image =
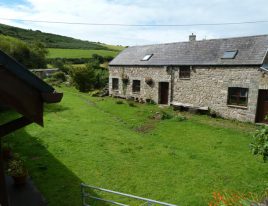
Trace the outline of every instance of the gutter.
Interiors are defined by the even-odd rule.
[[[263,65],[259,68],[262,70],[266,72],[268,72],[268,68],[263,67]]]

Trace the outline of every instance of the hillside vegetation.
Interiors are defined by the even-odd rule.
[[[48,52],[46,48],[44,48],[43,44],[36,42],[27,43],[21,40],[12,37],[6,36],[0,34],[0,50],[11,56],[17,60],[19,62],[28,68],[45,68],[47,63],[46,60],[46,56]]]
[[[28,43],[37,42],[35,41],[42,43],[48,48],[52,48],[73,49],[80,49],[101,50],[121,50],[124,48],[121,46],[115,46],[103,44],[96,42],[85,41],[69,37],[54,34],[42,32],[38,30],[34,31],[35,30],[24,29],[10,26],[2,24],[0,24],[0,34],[6,35],[20,39],[27,42]]]
[[[48,58],[91,58],[93,54],[97,54],[102,56],[105,57],[112,56],[110,57],[115,57],[118,53],[119,51],[101,50],[94,50],[76,49],[67,49],[53,48],[49,48],[48,51],[49,51],[48,56]]]

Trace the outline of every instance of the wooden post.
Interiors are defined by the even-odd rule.
[[[5,176],[4,171],[4,164],[2,148],[1,143],[2,141],[0,137],[0,206],[9,206],[8,197],[6,186]]]

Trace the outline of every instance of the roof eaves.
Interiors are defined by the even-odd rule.
[[[2,51],[0,51],[0,64],[2,65],[12,73],[22,80],[26,81],[29,84],[38,90],[45,93],[54,92],[55,89],[54,88],[43,81],[36,76],[22,65],[14,59]]]

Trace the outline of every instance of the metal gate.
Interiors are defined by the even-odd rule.
[[[108,194],[106,193],[122,198],[124,198],[126,202],[130,202],[132,200],[138,201],[134,204],[130,204],[132,205],[139,206],[155,206],[159,205],[166,206],[178,206],[176,205],[167,203],[149,199],[137,196],[132,195],[110,190],[97,187],[88,185],[81,183],[81,190],[82,200],[83,206],[88,206],[101,205],[106,204],[104,205],[109,205],[130,206],[129,204],[125,203],[121,203],[117,201],[102,197],[97,197],[94,193],[93,195],[93,191],[98,191]],[[89,200],[91,200],[91,203],[88,203]]]

